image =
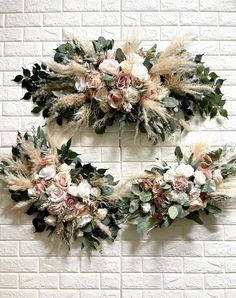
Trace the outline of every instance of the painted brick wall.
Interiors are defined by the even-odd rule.
[[[173,148],[176,142],[188,147],[198,137],[210,139],[213,146],[236,142],[236,0],[77,0],[0,0],[0,153],[9,152],[10,146],[14,143],[17,130],[24,131],[43,122],[40,118],[31,116],[31,103],[20,101],[22,90],[10,81],[19,71],[21,67],[40,60],[44,60],[51,56],[55,46],[68,37],[78,35],[82,38],[92,39],[102,35],[116,39],[125,38],[134,26],[139,28],[140,37],[145,47],[158,40],[158,46],[161,50],[176,33],[190,32],[196,35],[196,39],[189,48],[196,53],[205,53],[205,62],[227,79],[223,90],[225,94],[231,119],[220,124],[219,121],[204,121],[194,120],[194,129],[186,135],[178,136],[163,144],[151,146],[144,136],[139,136],[134,146],[133,139],[133,127],[126,132],[121,148],[119,144],[117,127],[113,127],[104,136],[97,136],[90,130],[84,130],[77,134],[74,142],[82,155],[83,160],[111,168],[111,173],[117,177],[126,176],[151,164],[159,156],[169,161],[173,160]],[[225,217],[216,219],[206,218],[206,226],[197,226],[186,220],[180,221],[166,231],[155,231],[151,236],[140,238],[130,228],[125,230],[121,238],[111,245],[105,242],[100,256],[95,252],[90,259],[83,253],[81,258],[75,246],[68,255],[64,246],[55,246],[43,235],[34,234],[28,217],[6,211],[9,203],[9,197],[6,191],[1,189],[0,244],[0,298],[7,298],[59,298],[86,297],[161,298],[236,297],[236,204],[232,201],[226,207]]]

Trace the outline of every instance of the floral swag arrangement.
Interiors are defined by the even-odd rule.
[[[32,221],[36,232],[48,231],[49,235],[62,238],[69,248],[73,240],[80,239],[82,247],[86,246],[92,249],[98,249],[102,239],[115,239],[123,223],[136,224],[138,233],[146,233],[157,227],[167,227],[178,218],[186,218],[202,224],[201,213],[217,215],[221,212],[223,202],[234,195],[232,192],[235,184],[236,168],[236,155],[232,148],[220,148],[214,151],[208,151],[204,145],[198,144],[194,146],[189,154],[184,155],[178,146],[175,150],[178,166],[169,166],[166,162],[158,160],[156,166],[140,175],[121,183],[115,182],[113,176],[106,173],[106,169],[98,169],[89,164],[82,164],[78,154],[70,149],[71,142],[70,140],[59,149],[50,145],[43,130],[38,127],[38,130],[24,135],[18,134],[17,145],[12,148],[12,157],[2,157],[0,164],[1,177],[6,183],[15,204],[14,208],[26,210],[26,214],[35,216]]]
[[[82,127],[93,126],[97,134],[101,134],[118,119],[121,136],[125,126],[136,123],[136,134],[139,132],[146,133],[151,142],[155,144],[160,140],[164,141],[166,137],[180,127],[182,129],[186,128],[186,121],[195,115],[215,117],[218,113],[227,118],[227,112],[224,108],[225,101],[220,89],[224,80],[220,79],[215,72],[211,72],[201,61],[202,56],[197,54],[195,58],[185,50],[186,42],[185,37],[175,38],[163,52],[158,52],[156,44],[146,51],[139,47],[139,42],[135,41],[128,42],[113,50],[114,40],[107,40],[102,36],[90,43],[82,43],[74,40],[60,45],[56,48],[53,61],[47,64],[34,64],[32,70],[23,69],[23,75],[17,75],[13,81],[21,83],[22,88],[26,89],[23,99],[27,100],[31,99],[36,106],[31,112],[36,113],[42,112],[43,117],[47,118],[47,133],[55,136],[56,128],[61,127],[57,131],[60,135],[73,134],[76,129]]]

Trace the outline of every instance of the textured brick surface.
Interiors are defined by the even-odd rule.
[[[83,130],[75,136],[73,143],[85,162],[92,162],[96,165],[111,168],[110,172],[118,178],[128,176],[154,163],[156,156],[173,162],[173,147],[177,144],[189,146],[199,137],[209,140],[210,144],[215,147],[227,143],[236,144],[236,0],[128,0],[16,0],[12,1],[0,0],[0,154],[9,152],[15,141],[17,130],[26,130],[43,123],[42,119],[31,114],[32,103],[20,100],[23,91],[11,81],[21,68],[34,62],[50,58],[55,47],[62,41],[74,36],[89,39],[97,38],[101,34],[116,40],[132,36],[133,27],[138,29],[144,48],[156,42],[160,50],[164,49],[170,40],[178,33],[192,33],[197,37],[188,48],[194,53],[205,53],[204,61],[226,79],[223,92],[228,100],[226,106],[229,111],[229,120],[214,121],[194,119],[191,131],[186,135],[175,134],[172,139],[156,146],[151,146],[144,135],[138,136],[134,145],[134,127],[129,127],[123,136],[122,147],[119,143],[118,125],[113,126],[102,136],[97,135],[91,130]],[[48,240],[47,236],[34,234],[31,225],[31,220],[26,215],[6,213],[4,208],[9,205],[7,191],[0,191],[0,298],[7,298],[147,298],[236,298],[236,205],[233,201],[226,206],[225,217],[215,219],[205,218],[206,226],[199,226],[185,220],[179,221],[168,230],[153,230],[149,236],[139,237],[131,227],[126,228],[119,240],[112,244],[104,242],[100,257],[95,251],[90,257],[73,247],[68,254],[66,247],[56,245]]]

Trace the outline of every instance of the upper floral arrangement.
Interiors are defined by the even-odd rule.
[[[153,45],[148,51],[139,47],[139,43],[134,41],[126,42],[122,47],[114,48],[114,40],[107,40],[103,36],[89,43],[83,44],[77,41],[69,42],[62,44],[55,49],[54,61],[47,64],[34,64],[32,70],[23,68],[23,75],[16,75],[14,82],[21,82],[22,88],[26,89],[23,99],[27,100],[32,99],[36,106],[31,112],[36,113],[41,112],[47,120],[48,133],[53,132],[57,124],[62,125],[64,129],[72,133],[76,129],[82,127],[93,126],[97,134],[101,134],[105,132],[107,126],[111,126],[115,120],[119,121],[121,135],[126,125],[136,123],[136,133],[141,132],[146,133],[151,143],[156,143],[160,140],[164,141],[167,136],[178,128],[183,129],[187,120],[196,115],[215,117],[218,113],[227,118],[227,111],[223,108],[225,101],[222,97],[221,87],[223,82],[215,72],[211,72],[201,61],[202,55],[193,56],[185,50],[186,42],[183,37],[173,40],[163,52],[158,51],[157,45]]]

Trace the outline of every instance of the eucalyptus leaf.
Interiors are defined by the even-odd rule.
[[[151,200],[152,196],[151,192],[147,192],[143,191],[139,194],[139,197],[140,201],[145,202],[143,203],[148,202]]]
[[[168,215],[169,215],[171,219],[175,219],[178,215],[178,210],[176,206],[174,205],[170,207],[169,207],[168,211]]]

